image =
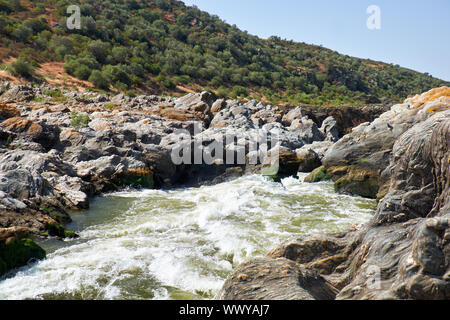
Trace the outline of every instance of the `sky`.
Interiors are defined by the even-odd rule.
[[[262,38],[267,38],[273,35],[289,40],[311,44],[320,45],[346,55],[390,63],[422,72],[427,72],[433,76],[450,82],[450,0],[342,0],[338,1],[334,0],[182,0],[187,5],[196,5],[199,9],[218,16],[227,22]],[[369,29],[366,24],[374,12],[366,13],[370,5],[376,5],[380,10],[380,29]]]

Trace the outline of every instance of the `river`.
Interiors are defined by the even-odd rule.
[[[251,258],[262,255],[283,241],[311,232],[331,232],[344,230],[353,224],[366,223],[374,213],[376,202],[372,200],[336,194],[331,182],[312,184],[302,182],[305,175],[301,173],[298,178],[291,177],[275,182],[266,177],[255,175],[216,185],[197,188],[182,188],[170,190],[131,190],[104,195],[93,200],[89,210],[72,214],[73,222],[67,227],[80,235],[79,239],[62,241],[46,240],[38,243],[47,250],[47,259],[22,268],[14,274],[0,281],[0,299],[212,299],[218,292],[227,277],[239,263]]]

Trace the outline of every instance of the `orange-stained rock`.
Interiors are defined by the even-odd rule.
[[[443,87],[436,88],[429,90],[429,91],[419,95],[417,95],[413,97],[406,100],[406,102],[407,102],[411,103],[413,108],[417,108],[420,109],[424,108],[428,104],[433,102],[441,98],[446,98],[450,98],[450,87],[443,86]],[[449,103],[449,99],[443,99],[441,103]],[[447,107],[448,109],[448,104]]]
[[[11,118],[20,116],[20,111],[14,106],[6,104],[0,104],[0,120],[3,120]]]
[[[1,123],[0,126],[9,131],[15,132],[16,133],[21,133],[26,131],[32,123],[32,121],[19,117],[14,117],[6,120]]]

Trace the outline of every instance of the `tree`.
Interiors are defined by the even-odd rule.
[[[21,57],[19,57],[16,61],[11,63],[8,67],[9,72],[14,75],[17,76],[21,76],[27,78],[33,76],[34,70],[34,68],[31,63],[28,62],[25,58]]]
[[[101,71],[97,70],[93,70],[90,76],[89,77],[88,81],[92,83],[98,88],[102,89],[107,90],[109,89],[110,83],[107,77],[104,76]]]
[[[33,30],[29,27],[23,24],[21,24],[12,32],[12,36],[21,42],[27,42],[30,36],[31,37],[33,34]]]
[[[91,41],[88,46],[88,51],[95,57],[97,61],[101,63],[105,62],[106,58],[109,53],[110,47],[109,43],[102,42],[101,40],[94,40],[96,41]]]

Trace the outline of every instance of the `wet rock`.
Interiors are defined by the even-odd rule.
[[[320,167],[313,170],[308,176],[304,178],[304,182],[314,183],[322,181],[330,180],[331,179],[330,176],[327,171],[326,167],[322,166],[320,166]]]
[[[317,168],[317,167],[321,166],[321,163],[319,155],[313,150],[309,148],[304,148],[308,146],[308,145],[296,150],[296,154],[298,159],[299,159],[300,163],[299,162],[298,172],[310,172]]]
[[[0,276],[12,269],[26,265],[29,261],[44,259],[47,253],[32,240],[28,238],[24,238],[27,232],[25,228],[6,228],[4,229],[0,228]]]

